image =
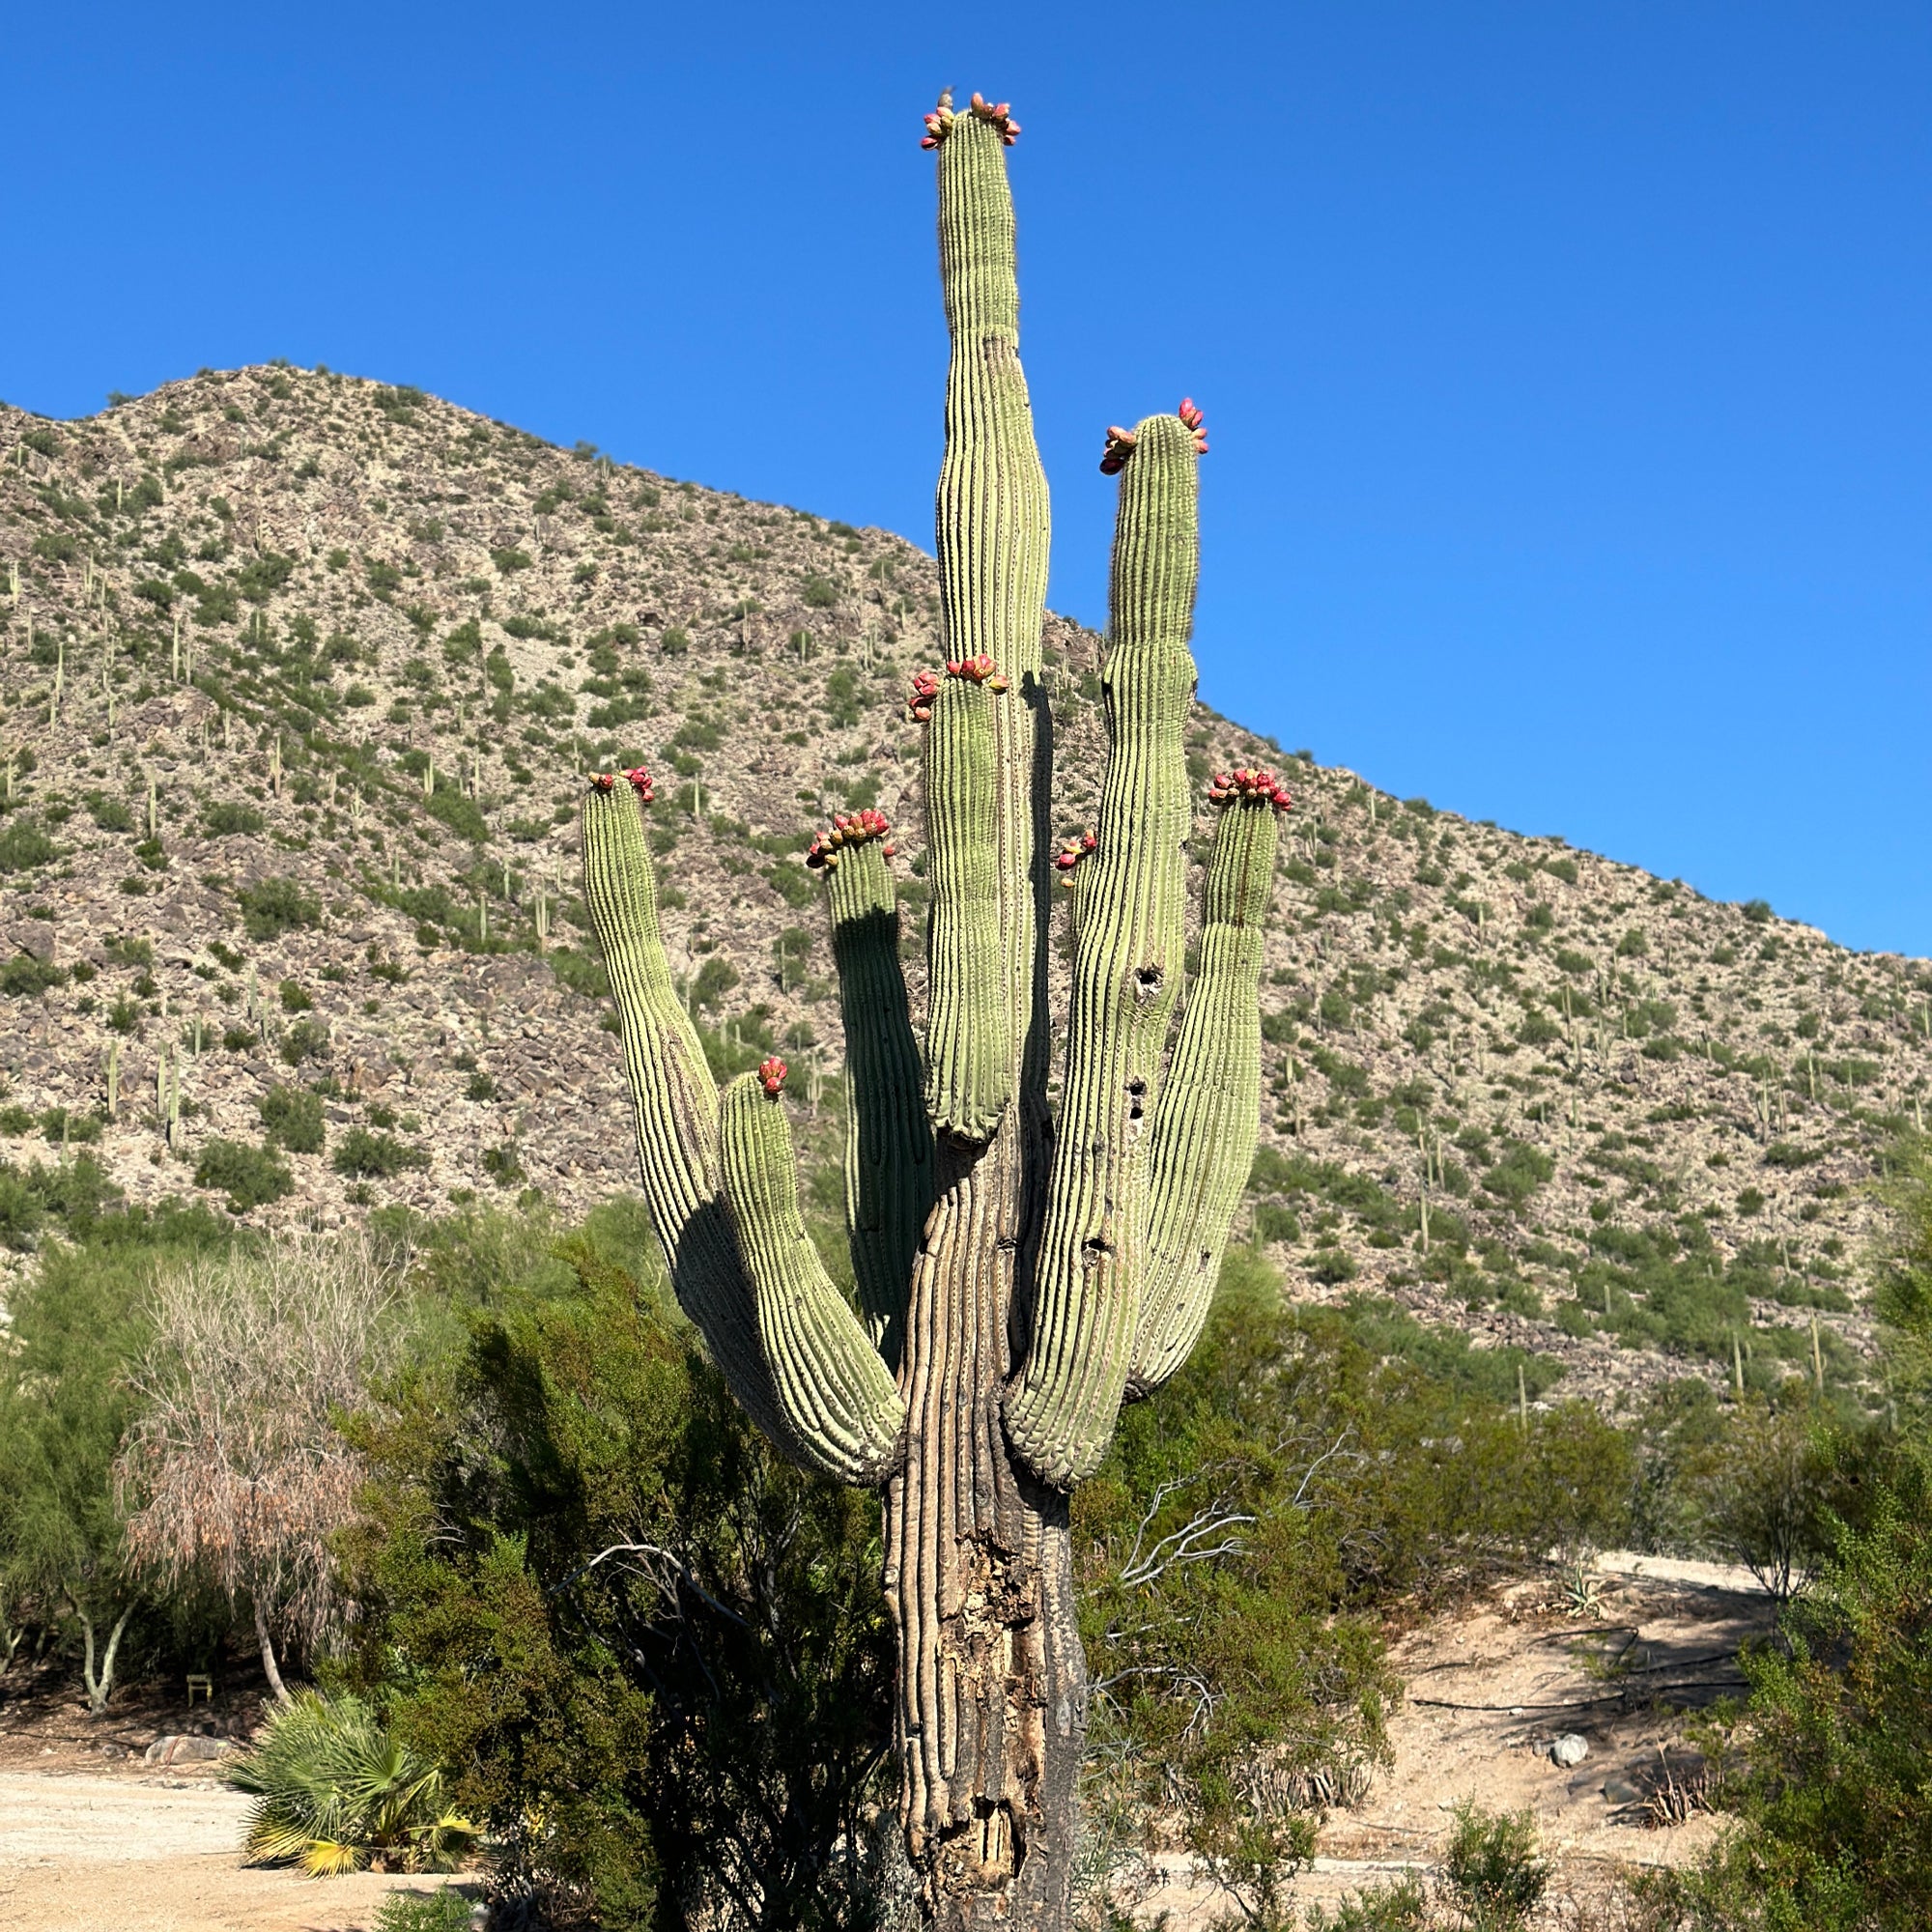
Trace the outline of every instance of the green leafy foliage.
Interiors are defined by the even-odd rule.
[[[436,1359],[419,1359],[392,1390],[389,1415],[357,1428],[376,1472],[367,1525],[350,1552],[366,1608],[354,1673],[416,1747],[461,1770],[452,1795],[504,1842],[497,1884],[514,1895],[575,1900],[610,1929],[690,1925],[735,1899],[734,1923],[765,1929],[871,1927],[880,1910],[876,1838],[867,1826],[887,1747],[891,1645],[878,1583],[878,1502],[782,1465],[755,1435],[664,1297],[640,1208],[627,1203],[594,1214],[582,1238],[552,1248],[537,1222],[485,1219],[425,1259],[426,1277],[468,1313],[461,1332]]]
[[[1098,1762],[1151,1804],[1182,1790],[1189,1847],[1267,1923],[1286,1877],[1310,1847],[1307,1810],[1385,1754],[1384,1717],[1398,1688],[1386,1662],[1376,1606],[1399,1597],[1441,1597],[1503,1566],[1614,1536],[1625,1526],[1633,1464],[1625,1439],[1583,1404],[1533,1414],[1525,1427],[1503,1406],[1362,1344],[1336,1311],[1284,1309],[1277,1278],[1249,1252],[1231,1250],[1216,1309],[1192,1359],[1164,1390],[1123,1413],[1109,1463],[1072,1499],[1084,1594],[1082,1619],[1095,1686]],[[1284,1808],[1280,1792],[1306,1794]]]
[[[386,1133],[372,1131],[364,1126],[353,1126],[340,1135],[332,1164],[337,1173],[357,1179],[391,1178],[407,1170],[427,1168],[431,1160],[426,1151]]]
[[[277,1084],[258,1101],[268,1141],[289,1152],[313,1153],[322,1151],[325,1133],[322,1096],[313,1092]]]
[[[286,1197],[295,1188],[292,1171],[270,1149],[218,1136],[203,1144],[193,1172],[196,1185],[224,1194],[230,1212],[240,1215]]]
[[[315,927],[322,923],[322,911],[318,902],[295,880],[272,875],[252,886],[242,888],[237,895],[248,937],[259,942],[272,940],[291,930]]]

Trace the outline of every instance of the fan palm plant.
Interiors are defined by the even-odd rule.
[[[226,1775],[233,1786],[255,1795],[243,1847],[251,1863],[298,1865],[311,1877],[332,1876],[369,1866],[412,1872],[449,1870],[473,1847],[478,1828],[444,1805],[440,1772],[382,1726],[369,1707],[353,1696],[328,1697],[307,1690],[272,1714],[251,1750],[234,1761]]]

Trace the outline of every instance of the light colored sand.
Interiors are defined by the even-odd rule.
[[[213,1783],[0,1772],[0,1932],[358,1932],[372,1924],[383,1898],[393,1889],[427,1889],[438,1882],[365,1873],[315,1882],[288,1872],[242,1868],[237,1852],[247,1798]]]

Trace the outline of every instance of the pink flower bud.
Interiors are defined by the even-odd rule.
[[[768,1097],[778,1098],[788,1071],[786,1062],[771,1056],[761,1063],[757,1070],[758,1078]]]

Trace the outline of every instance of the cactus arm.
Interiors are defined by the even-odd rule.
[[[948,111],[936,134],[942,287],[951,345],[946,406],[946,445],[936,491],[935,524],[945,657],[959,662],[986,659],[1013,687],[1006,697],[980,691],[956,702],[960,724],[975,724],[981,704],[989,711],[992,734],[990,804],[948,802],[952,787],[978,778],[979,753],[962,765],[952,753],[964,750],[938,707],[927,738],[926,810],[935,863],[948,826],[956,840],[971,833],[976,875],[989,860],[999,922],[997,973],[980,974],[981,944],[933,950],[927,1065],[972,1065],[987,1040],[1004,1047],[1005,1078],[957,1099],[942,1082],[927,1087],[935,1124],[972,1140],[987,1136],[989,1113],[1004,1109],[1025,1050],[1044,1068],[1043,983],[1036,938],[1047,896],[1039,822],[1046,786],[1036,766],[1041,740],[1040,647],[1051,514],[1019,353],[1014,215],[1003,152],[1016,130],[1007,118]],[[941,879],[932,877],[934,918],[942,902]],[[954,1040],[955,1025],[973,1039]]]
[[[780,1096],[783,1065],[769,1061],[758,1074],[745,1074],[726,1087],[722,1099],[719,1134],[726,1197],[754,1293],[759,1334],[784,1418],[812,1465],[840,1481],[868,1486],[884,1481],[900,1460],[905,1412],[893,1379],[867,1335],[827,1274],[802,1221],[797,1203],[793,1144]]]
[[[1182,969],[1185,844],[1192,820],[1182,735],[1196,677],[1188,643],[1198,570],[1197,445],[1193,429],[1176,414],[1144,420],[1126,442],[1112,567],[1110,647],[1101,677],[1110,736],[1094,849],[1078,865],[1078,917],[1062,1116],[1038,1266],[1030,1351],[1006,1393],[1006,1422],[1014,1448],[1043,1480],[1065,1488],[1092,1474],[1106,1452],[1128,1373],[1141,1289],[1147,1197],[1147,1136]]]
[[[1259,1127],[1262,1065],[1258,983],[1277,844],[1277,816],[1286,800],[1265,773],[1254,773],[1248,785],[1219,783],[1221,812],[1204,892],[1201,967],[1189,990],[1177,1047],[1149,1137],[1151,1176],[1147,1269],[1126,1395],[1134,1400],[1160,1386],[1184,1363],[1208,1317],[1230,1224],[1253,1161]]]
[[[899,960],[899,922],[882,816],[861,812],[854,816],[866,836],[820,859],[827,875],[833,952],[838,974],[845,1049],[846,1086],[845,1183],[848,1237],[860,1302],[870,1337],[889,1369],[899,1361],[908,1281],[934,1189],[933,1136],[922,1101],[922,1073]]]
[[[1003,968],[1001,871],[997,837],[999,778],[994,711],[1004,700],[985,684],[948,675],[933,698],[925,747],[929,902],[927,944],[930,995],[926,1045],[925,1105],[935,1126],[970,1141],[985,1141],[995,1130],[1010,1097],[1013,1073],[1012,1012]]]
[[[640,783],[594,780],[584,799],[582,821],[585,895],[614,993],[645,1197],[679,1304],[696,1323],[738,1402],[782,1452],[795,1458],[800,1448],[781,1407],[759,1342],[753,1301],[722,1197],[717,1144],[718,1094],[694,1025],[675,993],[661,938],[651,860],[643,832],[642,804],[648,802],[649,780],[639,772]]]

